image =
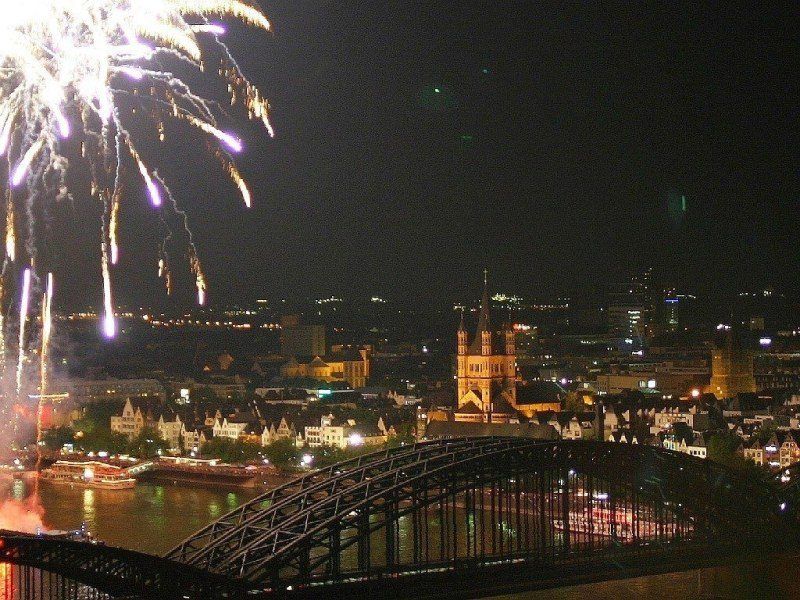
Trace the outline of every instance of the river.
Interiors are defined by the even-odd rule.
[[[40,487],[40,497],[44,512],[43,520],[46,526],[53,529],[77,529],[83,522],[92,534],[109,545],[118,546],[155,554],[162,554],[201,527],[257,495],[257,491],[245,489],[230,490],[201,487],[140,483],[130,490],[103,490],[44,483]],[[22,501],[30,492],[22,481],[11,482],[6,482],[0,490],[0,500],[11,498]]]
[[[45,525],[55,529],[74,529],[85,523],[90,532],[108,544],[161,555],[199,528],[257,495],[255,490],[233,490],[148,483],[139,483],[133,490],[97,490],[49,484],[42,485],[40,493]],[[769,557],[759,562],[584,585],[504,597],[508,599],[545,600],[582,600],[587,597],[602,599],[666,598],[670,599],[701,598],[749,599],[754,598],[800,598],[795,581],[800,580],[800,561],[795,557]],[[9,482],[0,483],[0,501],[7,499],[23,500],[30,492],[22,481]]]

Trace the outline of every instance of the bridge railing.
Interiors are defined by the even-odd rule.
[[[46,535],[27,535],[14,532],[0,532],[0,562],[36,568],[45,573],[56,573],[72,581],[82,583],[114,596],[126,597],[193,598],[218,598],[243,589],[238,582],[155,556],[125,549],[110,547],[104,545],[50,537]]]

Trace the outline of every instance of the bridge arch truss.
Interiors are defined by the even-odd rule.
[[[618,557],[657,557],[689,549],[722,551],[777,538],[783,524],[780,502],[771,490],[711,462],[647,446],[579,441],[541,442],[527,439],[490,437],[442,440],[376,453],[309,474],[253,500],[195,534],[166,555],[169,559],[240,582],[255,590],[280,592],[335,585],[525,563],[545,568]]]

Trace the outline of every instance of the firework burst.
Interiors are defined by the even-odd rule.
[[[272,136],[268,104],[259,91],[246,79],[221,39],[227,29],[212,19],[235,20],[266,32],[271,24],[254,4],[241,0],[0,0],[0,155],[6,163],[4,256],[0,285],[0,429],[10,429],[12,440],[18,427],[8,411],[14,398],[21,403],[26,396],[24,372],[34,354],[32,326],[37,319],[33,304],[41,300],[39,398],[47,392],[52,321],[51,310],[54,285],[43,249],[47,240],[36,239],[48,226],[48,209],[53,203],[73,196],[67,174],[72,160],[82,166],[74,171],[89,173],[92,200],[103,208],[98,247],[98,270],[103,286],[101,331],[110,338],[116,333],[112,284],[119,256],[120,206],[132,188],[121,184],[126,170],[138,176],[153,208],[180,218],[167,221],[161,212],[161,223],[178,222],[188,230],[187,266],[194,280],[200,305],[205,301],[208,286],[186,216],[147,154],[137,145],[151,140],[165,141],[168,121],[177,121],[207,137],[212,155],[241,195],[244,205],[251,206],[251,193],[232,157],[243,150],[243,141],[221,125],[235,109],[262,124]],[[205,78],[221,82],[229,95],[227,103],[208,99],[194,92],[190,81],[197,84]],[[18,288],[19,310],[18,330],[10,335],[5,286],[13,281]],[[170,230],[158,253],[158,268],[169,294],[173,285],[172,265],[167,250]],[[16,339],[18,356],[7,362],[7,343]],[[36,422],[41,435],[40,410]]]
[[[0,153],[8,161],[8,187],[6,213],[6,262],[20,259],[17,241],[24,238],[28,256],[35,265],[36,251],[35,228],[29,223],[25,235],[15,229],[14,198],[26,197],[28,221],[43,217],[31,209],[35,197],[46,208],[46,201],[71,196],[67,184],[67,139],[79,139],[82,156],[90,165],[92,194],[104,206],[99,255],[104,292],[102,330],[110,337],[115,331],[112,295],[112,270],[119,257],[117,232],[121,197],[120,173],[128,166],[140,176],[152,205],[158,209],[171,193],[137,148],[137,140],[147,137],[165,138],[164,121],[178,120],[200,131],[216,146],[212,152],[249,207],[252,195],[231,157],[243,149],[241,138],[223,129],[219,121],[227,115],[220,104],[194,93],[190,84],[176,74],[188,68],[200,77],[212,75],[226,83],[230,106],[239,106],[251,119],[260,120],[272,135],[267,104],[258,90],[244,77],[220,39],[226,27],[209,19],[234,19],[263,30],[269,30],[270,24],[256,5],[236,0],[34,0],[26,2],[0,0],[0,135]],[[206,296],[206,281],[195,247],[191,248],[189,266],[195,279],[200,304]],[[206,65],[204,47],[216,46],[214,66]]]

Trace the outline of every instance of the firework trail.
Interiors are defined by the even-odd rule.
[[[6,208],[6,233],[5,248],[7,261],[13,262],[15,260],[16,250],[16,244],[14,218],[14,209],[11,191],[7,191]],[[7,262],[4,265],[4,274]]]
[[[53,284],[53,274],[48,272],[46,288],[42,298],[42,315],[41,319],[42,323],[40,365],[40,396],[43,397],[47,394],[50,344],[52,329],[52,314]],[[41,419],[39,418],[39,425],[41,425]]]
[[[24,365],[26,356],[25,349],[25,333],[28,315],[30,300],[31,268],[25,268],[23,276],[22,292],[20,304],[19,327],[18,358],[16,377],[16,394],[18,398],[22,390],[22,382]]]
[[[42,297],[42,310],[41,321],[42,325],[40,363],[40,383],[39,398],[36,409],[36,473],[40,473],[42,462],[43,416],[43,400],[48,392],[48,385],[50,341],[52,330],[52,314],[51,310],[53,294],[53,274],[48,272],[46,287]],[[39,478],[37,474],[34,489],[33,496],[38,498]]]

